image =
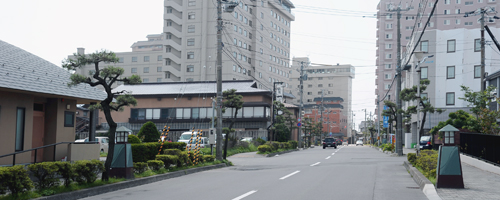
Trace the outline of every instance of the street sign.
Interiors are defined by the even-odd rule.
[[[299,122],[302,120],[299,118],[296,120]]]
[[[331,133],[330,131],[329,136],[332,136],[332,132]]]
[[[389,127],[388,123],[389,117],[387,116],[383,116],[383,126],[384,128],[388,128]]]
[[[298,124],[297,122],[297,126],[300,127],[301,125],[300,121]]]

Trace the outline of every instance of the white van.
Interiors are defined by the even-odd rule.
[[[206,148],[210,147],[209,143],[209,139],[206,137],[201,137],[200,139],[199,137],[200,141],[198,146],[201,148]],[[192,149],[196,148],[196,143],[195,139],[197,138],[193,137],[193,141],[191,143],[187,142],[187,148],[188,148],[192,147],[190,148]]]
[[[190,139],[191,139],[191,136],[194,140],[195,139],[197,134],[199,134],[199,132],[185,132],[183,133],[182,133],[178,141],[176,142],[183,142],[187,144],[188,144]]]

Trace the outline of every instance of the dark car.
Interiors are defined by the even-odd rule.
[[[336,146],[341,146],[343,141],[341,140],[343,139],[336,139]]]
[[[431,136],[421,136],[420,141],[420,149],[432,149],[432,147]]]
[[[325,138],[323,141],[323,149],[325,149],[327,147],[332,147],[337,148],[336,139],[334,138]]]

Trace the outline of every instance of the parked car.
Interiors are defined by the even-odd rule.
[[[327,147],[334,147],[335,149],[337,148],[336,139],[334,138],[325,138],[323,141],[323,149],[325,149]]]
[[[253,138],[251,137],[243,137],[240,141],[248,142],[252,142],[253,140]]]
[[[108,151],[109,146],[109,142],[108,137],[95,137],[97,142],[99,142],[100,146],[100,152],[103,153],[107,153]],[[87,138],[83,139],[81,139],[74,141],[77,142],[89,142],[89,139]]]
[[[432,147],[431,136],[421,136],[419,146],[420,144],[420,149],[432,149]]]
[[[200,133],[197,132],[186,132],[182,133],[177,142],[183,142],[187,144],[188,144],[191,139],[192,138],[196,138],[196,135]]]
[[[209,139],[206,137],[202,137],[201,136],[200,141],[198,145],[201,148],[206,148],[210,147],[209,143]],[[190,148],[192,149],[196,148],[196,144],[195,137],[191,143],[188,141],[186,146],[188,147],[186,148]]]
[[[360,145],[363,146],[363,141],[362,140],[359,140],[356,142],[356,146]]]
[[[341,146],[342,144],[342,139],[336,139],[336,146]]]

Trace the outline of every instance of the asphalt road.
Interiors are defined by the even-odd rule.
[[[337,149],[331,148],[323,149],[318,147],[268,158],[254,153],[239,154],[229,158],[235,166],[197,173],[141,186],[90,197],[85,199],[125,200],[148,199],[170,199],[179,200],[183,199],[224,200],[233,200],[294,199],[298,200],[309,199],[371,199],[378,200],[395,199],[416,200],[427,199],[402,165],[406,157],[392,157],[367,146],[344,146]]]

